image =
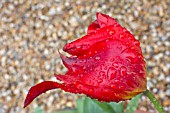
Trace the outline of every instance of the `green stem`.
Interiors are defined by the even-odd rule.
[[[152,102],[159,113],[165,113],[162,106],[161,105],[152,93],[148,90],[147,89],[144,93],[150,100]]]

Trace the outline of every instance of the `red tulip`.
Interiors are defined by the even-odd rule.
[[[34,86],[30,89],[25,101],[24,106],[25,107],[31,103],[36,97],[45,92],[52,89],[59,88],[67,92],[83,94],[100,101],[110,102],[112,101],[116,102],[124,100],[130,99],[136,95],[146,90],[146,78],[145,63],[140,47],[140,42],[134,38],[134,37],[129,31],[122,27],[120,25],[115,19],[108,16],[104,14],[99,13],[95,14],[97,19],[89,25],[88,30],[86,35],[79,39],[70,43],[66,44],[63,50],[71,55],[71,57],[68,57],[61,54],[60,55],[64,65],[66,66],[68,70],[65,75],[61,75],[55,74],[57,79],[64,83],[60,83],[52,81],[45,81]]]

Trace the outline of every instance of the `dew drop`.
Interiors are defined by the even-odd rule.
[[[116,23],[115,22],[114,27],[118,27],[118,25],[120,24]]]
[[[91,88],[89,91],[90,94],[94,92],[93,88],[92,90]]]
[[[110,80],[114,78],[115,78],[116,74],[116,70],[112,67],[109,67],[107,74],[107,76]]]
[[[115,81],[118,85],[120,82],[120,80],[115,80]]]
[[[139,71],[140,74],[144,74],[145,72],[142,70]]]
[[[103,82],[104,81],[100,78],[96,81],[99,83]]]
[[[100,60],[100,57],[98,56],[94,58],[96,59],[94,60]]]
[[[121,34],[120,33],[120,37],[119,35],[120,39],[126,38],[125,37],[125,36]]]
[[[128,46],[130,45],[128,42],[124,43]]]
[[[113,62],[114,60],[114,58],[111,58],[110,61]]]
[[[120,65],[116,62],[115,61],[112,65],[116,68],[120,67],[118,66]]]
[[[131,50],[134,50],[134,46],[133,47],[132,45]]]
[[[121,96],[117,93],[115,93],[115,96],[117,97]]]
[[[104,71],[100,71],[99,74],[99,75],[103,77],[103,76],[107,76],[106,75]]]
[[[109,31],[110,36],[111,35],[115,34],[115,31],[111,30],[112,31]]]
[[[140,46],[140,42],[137,40],[135,42],[134,40],[134,44],[137,46]]]
[[[80,46],[75,47],[78,49],[79,49],[82,47]]]
[[[83,77],[83,74],[79,74],[80,77]]]
[[[127,56],[127,59],[132,63],[134,63],[137,62],[138,59],[138,56],[136,54],[130,54],[129,56]],[[130,56],[131,55],[131,56]]]
[[[85,58],[83,61],[85,64],[87,62]]]
[[[127,71],[126,67],[122,66],[120,72],[121,70],[121,76],[125,76],[127,72]]]
[[[117,87],[114,83],[113,85],[112,83],[111,88],[116,89]]]
[[[128,61],[132,63],[136,63],[138,61],[138,57],[137,53],[136,53],[131,49],[126,49],[123,53],[125,57],[126,57]]]
[[[120,85],[119,88],[120,89],[122,90],[126,88],[125,87],[124,85]]]
[[[128,40],[134,41],[132,40],[135,39],[131,36],[127,38],[129,39]]]

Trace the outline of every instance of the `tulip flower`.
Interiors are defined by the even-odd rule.
[[[57,79],[63,82],[59,83],[55,81],[45,81],[38,84],[32,87],[31,88],[28,93],[24,105],[24,107],[28,106],[35,98],[41,94],[46,92],[46,91],[54,89],[59,88],[67,92],[78,94],[84,94],[91,98],[106,102],[117,102],[130,99],[140,93],[146,91],[146,78],[145,63],[140,46],[140,42],[126,29],[119,24],[116,19],[112,18],[107,15],[100,13],[96,13],[96,20],[91,23],[88,28],[87,34],[81,38],[65,45],[63,50],[71,55],[70,57],[62,55],[63,54],[59,53],[64,65],[69,70],[64,74],[66,75],[54,74]]]

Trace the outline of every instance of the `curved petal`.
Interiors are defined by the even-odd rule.
[[[117,23],[116,19],[112,18],[109,16],[98,12],[97,14],[96,12],[96,15],[97,21],[100,27],[101,28],[112,25],[115,26],[120,26],[118,22]]]
[[[41,94],[47,92],[45,91],[51,90],[59,87],[56,87],[55,82],[49,81],[45,81],[43,82],[38,84],[32,87],[31,88],[28,93],[24,103],[24,108],[28,106],[35,98]]]
[[[97,21],[96,20],[89,25],[87,33],[90,34],[91,33],[95,33],[97,29],[101,28],[100,27]]]

